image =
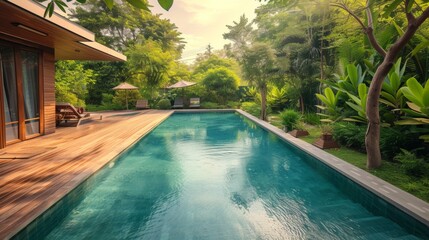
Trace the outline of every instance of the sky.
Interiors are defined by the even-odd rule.
[[[182,56],[182,60],[187,63],[191,63],[195,58],[197,53],[204,53],[209,43],[214,50],[223,48],[224,45],[230,42],[223,39],[222,33],[228,32],[226,25],[233,25],[233,21],[239,21],[240,16],[244,14],[252,21],[255,16],[254,10],[261,4],[256,0],[174,0],[174,4],[168,12],[161,8],[156,0],[149,0],[149,3],[155,7],[151,9],[153,13],[162,13],[161,18],[166,18],[176,25],[182,34],[182,38],[187,42]]]

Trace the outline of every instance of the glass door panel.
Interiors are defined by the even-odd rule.
[[[38,53],[34,52],[26,51],[21,51],[22,67],[22,76],[23,92],[24,102],[25,122],[26,136],[40,133],[40,123],[39,90],[39,57]]]
[[[17,82],[15,72],[15,62],[14,51],[12,47],[0,46],[0,63],[2,78],[3,103],[3,107],[5,122],[5,132],[6,142],[14,140],[19,139],[19,120],[18,107],[17,86]]]

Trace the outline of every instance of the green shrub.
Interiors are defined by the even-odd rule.
[[[285,111],[280,112],[279,116],[282,121],[282,123],[285,127],[287,131],[289,131],[296,128],[301,116],[299,113],[294,110],[290,109],[283,110]]]
[[[320,120],[320,116],[315,113],[305,113],[303,116],[303,121],[308,124],[313,125],[320,125],[321,121]]]
[[[206,90],[212,94],[216,98],[217,102],[224,104],[229,100],[237,99],[236,95],[238,92],[239,77],[232,71],[225,67],[218,67],[208,70],[207,72],[202,80],[202,84],[205,86]]]
[[[158,103],[157,105],[159,109],[160,109],[164,110],[171,109],[171,104],[169,99],[161,99]]]
[[[335,123],[333,126],[333,136],[336,141],[341,145],[347,147],[357,150],[361,152],[366,152],[365,145],[365,141],[366,125],[359,125],[352,123],[345,122],[341,122],[339,123]]]
[[[419,158],[413,153],[409,151],[402,149],[401,148],[401,153],[397,154],[394,158],[394,160],[399,162],[401,163],[401,167],[405,170],[406,174],[412,176],[417,177],[421,177],[425,174],[427,169],[427,165],[423,159]]]
[[[382,127],[380,135],[380,149],[383,160],[392,161],[395,156],[400,153],[401,148],[409,150],[420,148],[424,148],[423,142],[418,137],[419,132],[413,132],[402,126],[394,126],[390,127]],[[367,129],[367,125],[358,125],[353,123],[341,122],[333,125],[333,135],[335,140],[342,145],[362,152],[366,152],[365,145],[365,134]]]
[[[201,104],[201,108],[206,109],[218,109],[222,108],[218,103],[210,102],[202,102]]]
[[[419,133],[411,131],[409,126],[393,126],[389,127],[382,127],[380,130],[380,148],[383,159],[390,161],[392,161],[395,156],[401,152],[400,149],[412,150],[419,148],[424,147],[423,141],[419,139]]]
[[[261,106],[258,104],[254,102],[243,102],[241,105],[241,109],[245,111],[254,116],[259,117],[260,117],[261,110]]]
[[[227,107],[230,108],[236,109],[240,108],[241,103],[239,102],[238,102],[231,101],[227,102]]]

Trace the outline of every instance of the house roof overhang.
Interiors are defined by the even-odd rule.
[[[58,14],[54,13],[51,17],[43,18],[45,7],[38,3],[28,0],[0,0],[0,33],[9,36],[31,42],[43,46],[54,49],[56,60],[88,60],[111,61],[126,61],[126,56],[107,47],[96,42],[94,33]]]

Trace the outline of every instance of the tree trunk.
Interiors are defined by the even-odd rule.
[[[383,81],[394,64],[394,62],[402,49],[408,43],[419,27],[429,16],[429,8],[428,7],[418,19],[416,19],[409,13],[407,13],[408,25],[406,30],[402,36],[392,45],[387,52],[381,65],[377,69],[369,88],[366,113],[368,121],[368,126],[366,134],[365,142],[367,154],[367,168],[370,169],[381,166],[381,155],[379,143],[380,137],[379,98]],[[368,37],[373,36],[367,32]]]
[[[372,169],[381,166],[381,155],[379,142],[380,140],[380,128],[379,105],[379,98],[383,82],[392,67],[394,63],[394,56],[389,52],[386,57],[382,63],[378,68],[371,82],[368,94],[367,103],[366,113],[368,121],[368,126],[365,139],[365,142],[367,154],[367,168]]]
[[[302,114],[306,113],[305,112],[304,98],[303,97],[301,93],[299,97],[299,102],[301,113]]]
[[[267,106],[266,107],[267,97],[267,88],[266,86],[262,86],[260,87],[261,103],[261,112],[260,119],[264,120],[265,122],[267,119],[267,114],[266,110]]]

